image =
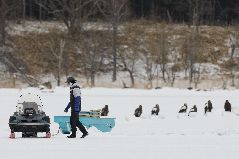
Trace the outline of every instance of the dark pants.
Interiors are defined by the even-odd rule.
[[[77,113],[71,113],[70,122],[72,134],[76,134],[77,128],[75,127],[78,127],[80,131],[84,134],[87,134],[88,133],[85,128],[79,120],[79,114]]]

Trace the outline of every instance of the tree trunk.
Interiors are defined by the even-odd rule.
[[[91,85],[91,87],[94,87],[95,85],[95,73],[92,71],[90,75]]]
[[[159,85],[159,72],[158,65],[156,66],[157,68],[157,79],[156,84],[158,88]]]
[[[215,25],[215,16],[216,12],[215,14],[216,10],[216,0],[212,0],[212,11],[211,15],[212,13],[211,18],[211,25]]]
[[[232,82],[231,86],[234,87],[235,85],[235,75],[233,70],[235,66],[234,65],[233,63],[232,66],[230,68],[230,73]],[[230,55],[231,60],[232,62],[234,57],[236,46],[235,44],[232,44],[231,47],[231,57]],[[233,43],[233,41],[231,42]]]
[[[33,18],[33,2],[32,1],[34,0],[30,0],[29,3],[29,7],[30,5],[29,10],[29,17],[32,18]]]
[[[25,22],[26,14],[26,0],[22,0],[22,17]]]
[[[198,82],[195,82],[194,84],[194,88],[197,89]]]
[[[232,81],[231,86],[234,87],[235,87],[235,76],[232,69],[231,70],[231,83]]]
[[[117,37],[118,27],[116,23],[117,22],[114,22],[113,27],[112,47],[113,51],[113,75],[112,80],[114,83],[117,79]]]
[[[4,15],[1,16],[0,14],[0,46],[1,48],[4,44],[5,45],[6,31],[5,29],[6,25],[6,21]]]
[[[164,82],[166,82],[165,73],[165,64],[162,64],[162,74],[163,78],[162,76]]]
[[[130,75],[131,83],[131,85],[132,89],[135,85],[135,80],[133,74],[133,72],[132,71],[128,71]]]
[[[64,52],[65,42],[64,40],[61,40],[59,46],[60,47],[58,55],[55,51],[54,53],[54,49],[52,49],[53,51],[52,50],[53,55],[57,58],[58,62],[57,71],[57,86],[60,86],[61,82],[61,78],[62,64],[63,56]]]
[[[190,73],[189,77],[190,83],[191,84],[193,80],[193,74],[194,70],[192,62],[190,65]]]
[[[40,4],[39,6],[39,19],[41,23],[42,21],[42,8]]]
[[[167,16],[170,24],[171,23],[173,22],[172,18],[168,9],[167,10]]]
[[[174,85],[175,80],[176,76],[173,70],[171,76],[172,76],[171,79],[172,77],[171,82],[171,87],[175,86]]]
[[[188,69],[186,68],[185,67],[184,72],[185,79],[187,79],[188,75],[187,74]]]
[[[57,80],[57,86],[60,86],[60,76],[58,71]]]
[[[140,5],[141,3],[140,7],[141,5],[141,17],[143,20],[144,16],[144,5],[143,0],[141,0]]]
[[[61,59],[59,59],[58,64],[58,68],[57,81],[57,86],[60,86],[61,82]]]

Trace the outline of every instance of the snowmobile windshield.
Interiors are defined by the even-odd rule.
[[[42,112],[42,108],[43,106],[41,100],[41,99],[38,95],[30,93],[26,94],[21,95],[17,103],[16,110],[19,114],[38,114]]]

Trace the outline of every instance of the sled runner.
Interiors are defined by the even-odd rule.
[[[10,138],[15,138],[15,132],[22,132],[22,137],[37,137],[37,133],[40,132],[46,132],[46,138],[50,138],[51,137],[50,128],[50,119],[48,115],[47,117],[45,113],[42,109],[43,105],[42,106],[41,98],[37,95],[29,93],[27,94],[21,95],[18,101],[16,108],[16,112],[14,112],[13,116],[10,116],[9,122],[9,126],[11,130]]]
[[[115,118],[105,118],[95,117],[91,117],[81,116],[81,114],[79,119],[83,125],[87,128],[93,127],[93,126],[95,127],[102,132],[110,132],[115,125]],[[54,122],[58,123],[61,131],[64,134],[70,134],[71,130],[70,121],[70,116],[54,116]]]

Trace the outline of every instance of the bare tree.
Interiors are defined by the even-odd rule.
[[[4,46],[6,42],[6,38],[7,32],[6,33],[7,23],[7,19],[8,21],[10,17],[13,18],[12,15],[14,14],[12,13],[15,9],[16,11],[17,5],[17,0],[0,0],[0,47]]]
[[[6,17],[9,10],[6,10],[6,7],[7,3],[6,5],[6,0],[1,0],[0,3],[1,3],[0,6],[0,47],[1,47],[5,44],[6,34],[6,23],[7,17]]]
[[[153,86],[153,81],[156,75],[158,67],[157,66],[156,64],[155,66],[155,57],[152,56],[148,54],[149,55],[145,54],[143,60],[144,58],[145,66],[146,75],[148,83],[148,88],[152,88]]]
[[[156,63],[159,64],[162,74],[163,81],[166,82],[166,69],[168,61],[169,61],[168,56],[170,51],[169,40],[169,35],[167,29],[166,31],[166,26],[167,25],[163,24],[159,27],[160,26],[156,26],[156,28],[155,33],[151,36],[152,38],[149,42],[149,49],[151,52],[153,56],[155,56],[156,59],[155,60]]]
[[[107,51],[107,48],[104,46],[108,46],[104,43],[107,41],[102,40],[103,34],[105,34],[98,31],[94,31],[96,32],[92,32],[84,33],[81,40],[78,45],[77,50],[81,59],[80,68],[82,68],[84,72],[83,72],[86,78],[89,79],[90,79],[90,86],[93,87],[95,86],[95,78],[96,74],[100,72],[100,71],[103,67],[104,61],[106,56],[105,55]]]
[[[189,80],[190,84],[197,78],[194,78],[194,75],[198,75],[196,74],[198,67],[197,69],[196,65],[202,63],[204,57],[203,56],[204,46],[203,48],[204,42],[200,34],[194,29],[193,28],[189,35],[188,34],[185,38],[185,40],[182,46],[182,50],[181,54],[182,59],[182,63],[185,70],[185,74],[186,76],[188,70],[189,72]]]
[[[119,52],[119,56],[123,65],[123,70],[128,72],[130,77],[131,85],[130,87],[134,87],[135,85],[135,77],[137,72],[136,68],[138,63],[140,60],[140,54],[141,56],[144,51],[145,53],[145,48],[143,47],[145,43],[144,37],[141,36],[144,35],[144,28],[139,25],[136,23],[130,23],[126,25],[125,25],[122,32],[126,35],[119,38],[120,45]]]
[[[49,1],[45,0],[35,0],[36,4],[38,4],[39,10],[39,15],[38,16],[41,23],[44,13],[44,12],[46,8],[47,2]],[[23,2],[23,14],[24,16],[23,16],[25,20],[25,15],[26,13],[25,14],[26,4],[26,0],[22,0]]]
[[[235,56],[236,52],[236,48],[238,48],[239,46],[239,26],[235,26],[231,35],[230,36],[229,43],[230,41],[230,47],[229,51],[230,49],[229,59],[226,61],[225,62],[224,66],[229,70],[230,74],[231,82],[231,86],[234,87],[235,85],[235,74],[239,67],[238,66],[239,62],[238,60],[238,56],[239,55]]]
[[[3,62],[7,67],[8,68],[8,72],[10,72],[10,74],[18,73],[22,78],[24,80],[31,86],[36,86],[38,85],[38,81],[32,77],[27,75],[25,71],[25,69],[24,65],[21,60],[16,58],[12,55],[13,49],[9,47],[5,46],[1,47],[0,48],[0,56],[1,62]],[[15,80],[14,78],[13,80]]]
[[[22,17],[24,21],[26,18],[26,0],[22,0]]]
[[[189,38],[185,38],[184,42],[182,43],[181,52],[182,65],[184,69],[184,76],[186,80],[188,76],[189,63],[189,59],[190,47],[190,40]]]
[[[65,50],[65,45],[66,43],[64,39],[61,39],[60,42],[56,41],[52,39],[51,39],[49,48],[50,50],[50,51],[55,58],[57,62],[57,67],[56,72],[57,72],[55,76],[56,76],[57,82],[57,86],[60,86],[61,82],[61,74],[62,68],[63,56],[65,51],[64,48]]]
[[[63,21],[67,28],[69,32],[69,33],[73,35],[74,33],[81,32],[82,30],[82,26],[83,24],[89,16],[93,15],[96,11],[95,5],[96,1],[94,0],[50,0],[45,6],[44,1],[40,1],[39,4],[43,7],[48,10],[49,13],[51,13],[57,17],[58,19]]]
[[[180,71],[182,66],[180,56],[178,53],[179,52],[175,49],[177,48],[171,48],[169,55],[169,59],[170,59],[167,70],[166,71],[168,79],[169,84],[170,82],[171,87],[173,87],[176,79],[176,73]]]
[[[194,34],[195,36],[194,32],[194,30],[192,34],[189,38],[190,38],[190,43],[187,44],[189,44],[188,49],[188,58],[189,56],[188,60],[190,61],[188,61],[189,65],[189,77],[190,85],[193,81],[193,77],[195,69],[195,65],[197,62],[197,51],[196,53],[197,49],[196,47],[197,45],[196,40]]]
[[[213,25],[215,24],[215,19],[216,9],[217,1],[219,0],[210,0],[206,1],[204,6],[206,7],[203,7],[204,11],[203,11],[205,14],[205,18],[208,18],[206,19],[207,21],[203,23],[207,23],[206,22],[208,23],[206,24]]]
[[[200,83],[201,71],[201,64],[196,65],[198,66],[193,66],[195,67],[193,73],[193,78],[194,88],[197,88],[199,81]]]
[[[9,23],[9,21],[14,22],[16,16],[15,14],[19,8],[20,7],[19,4],[20,1],[16,0],[0,0],[0,61],[4,63],[10,71],[11,73],[15,72],[19,73],[24,80],[31,86],[35,86],[37,85],[37,81],[27,75],[23,69],[23,65],[25,64],[20,64],[20,60],[15,58],[12,54],[13,50],[12,48],[12,44],[7,35],[6,27],[7,28]]]
[[[199,78],[194,78],[194,74],[195,76],[197,71],[198,72],[195,67],[195,64],[201,62],[201,55],[202,47],[202,42],[199,30],[200,28],[200,21],[204,14],[204,9],[206,2],[206,0],[187,0],[189,4],[191,13],[190,14],[192,18],[192,22],[193,26],[192,30],[190,34],[186,39],[185,43],[184,43],[183,47],[185,47],[185,51],[184,55],[185,61],[185,69],[186,71],[189,67],[189,76],[190,86],[194,79],[200,79],[200,76],[197,77]]]
[[[181,70],[181,66],[180,63],[172,63],[172,65],[167,67],[170,67],[168,68],[166,74],[167,72],[168,82],[169,82],[171,87],[173,87],[176,79],[176,73],[180,71]]]
[[[99,4],[98,2],[97,5],[100,11],[110,23],[112,28],[112,46],[113,64],[113,73],[112,80],[113,82],[117,80],[117,52],[118,44],[117,39],[119,30],[119,26],[121,23],[124,17],[129,13],[128,7],[127,3],[128,5],[129,0],[99,0]]]
[[[134,87],[135,85],[135,79],[136,63],[138,59],[139,55],[138,54],[135,50],[131,49],[127,48],[129,47],[126,47],[122,48],[119,55],[124,67],[124,70],[128,72],[130,76],[131,83],[131,87]]]
[[[199,27],[202,20],[203,20],[203,16],[205,12],[204,7],[205,9],[208,0],[187,0],[187,2],[189,6],[189,16],[191,19],[191,21],[193,26],[197,26],[194,28],[198,31],[197,32],[199,31],[198,25]]]

